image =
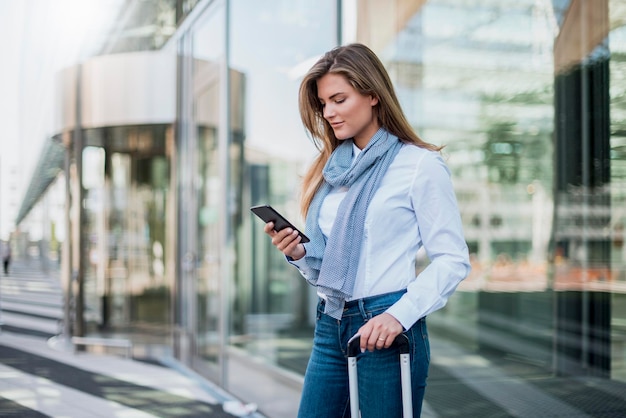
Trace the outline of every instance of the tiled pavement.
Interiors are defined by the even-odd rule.
[[[222,418],[237,416],[224,411],[223,404],[243,406],[235,398],[206,382],[170,368],[116,356],[75,352],[51,347],[49,343],[40,337],[4,332],[0,335],[0,417],[70,417],[81,418],[100,417],[104,418],[121,417],[191,417]],[[259,414],[247,414],[251,416],[261,417]]]

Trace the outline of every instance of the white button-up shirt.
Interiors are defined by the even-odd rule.
[[[362,242],[353,244],[362,246],[352,300],[407,289],[407,293],[386,311],[395,317],[407,330],[421,318],[443,307],[460,282],[467,276],[470,270],[468,250],[463,234],[461,219],[448,168],[439,154],[413,145],[404,144],[387,171],[367,210]],[[339,188],[332,191],[323,202],[318,222],[325,237],[329,236],[340,204],[348,190]],[[416,257],[418,250],[423,247],[430,261],[426,268],[416,275]],[[292,262],[305,277],[311,272],[304,258]],[[361,151],[355,145],[353,159]]]

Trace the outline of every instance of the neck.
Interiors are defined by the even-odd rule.
[[[378,123],[373,123],[366,129],[357,136],[354,137],[353,140],[356,146],[361,150],[365,148],[368,144],[371,139],[381,127]]]

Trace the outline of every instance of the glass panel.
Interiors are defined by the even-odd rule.
[[[180,10],[190,11],[197,1],[183,0],[143,0],[122,8],[122,12],[116,20],[115,29],[103,48],[103,53],[114,54],[136,51],[156,50],[164,46],[176,29],[177,23],[181,23],[183,16],[179,15]]]
[[[233,114],[242,115],[246,135],[234,135],[234,142],[243,141],[245,160],[239,164],[240,184],[233,180],[234,193],[241,200],[234,205],[234,226],[236,235],[236,263],[234,275],[232,326],[232,342],[260,361],[303,373],[310,351],[314,316],[315,292],[273,246],[263,231],[263,223],[249,211],[249,206],[269,203],[296,224],[302,226],[298,200],[300,178],[316,151],[303,130],[298,111],[298,89],[301,77],[321,54],[335,45],[335,1],[301,2],[236,0],[231,2],[231,66],[242,74],[245,86],[241,96],[233,95]],[[230,155],[236,159],[236,151]]]
[[[608,75],[607,88],[610,88],[610,121],[610,223],[611,252],[610,261],[611,273],[607,281],[611,286],[607,288],[611,293],[611,321],[610,325],[611,339],[611,378],[626,382],[626,247],[624,243],[626,236],[626,171],[626,20],[622,18],[626,13],[626,3],[618,0],[611,0],[608,5],[610,14],[608,45],[609,52],[608,65]]]
[[[509,415],[505,379],[515,380],[530,390],[541,390],[563,414],[569,404],[594,415],[590,404],[570,397],[577,391],[592,391],[595,398],[607,403],[618,401],[604,392],[624,390],[616,381],[626,378],[624,344],[626,340],[624,218],[624,167],[626,78],[624,70],[626,29],[623,18],[626,6],[617,1],[544,1],[528,0],[513,2],[489,1],[405,0],[381,4],[358,0],[357,40],[371,44],[387,64],[409,120],[427,141],[446,145],[444,151],[452,172],[474,268],[444,309],[428,317],[432,351],[429,389],[425,392],[427,405],[438,416],[452,416],[462,403],[464,416]],[[449,397],[452,383],[466,395],[462,401]],[[541,416],[548,404],[535,403],[529,415]],[[574,383],[561,377],[565,374],[582,377]],[[593,384],[603,389],[588,389]]]
[[[82,180],[84,191],[83,197],[84,201],[83,224],[85,228],[84,241],[86,248],[84,253],[87,261],[84,265],[84,290],[86,310],[84,316],[86,322],[92,329],[94,325],[102,325],[105,320],[102,309],[105,296],[106,253],[105,214],[104,208],[105,202],[105,152],[103,148],[87,146],[83,149]]]
[[[429,316],[432,352],[430,388],[426,393],[426,403],[441,415],[451,414],[449,401],[444,397],[451,374],[449,359],[458,358],[466,369],[468,380],[483,372],[479,364],[463,363],[464,356],[477,353],[485,356],[485,361],[521,375],[536,376],[540,372],[550,374],[553,325],[553,306],[549,282],[547,257],[552,223],[552,193],[553,77],[552,37],[556,30],[552,8],[533,1],[521,6],[502,8],[498,2],[454,2],[433,0],[396,2],[391,17],[382,22],[376,20],[384,12],[370,2],[359,2],[359,11],[368,18],[357,31],[358,41],[371,42],[389,70],[407,116],[420,135],[427,141],[446,146],[443,151],[452,173],[472,260],[472,271],[445,308]],[[421,268],[429,261],[418,255]],[[481,416],[486,413],[465,411],[469,415]],[[507,361],[507,356],[515,356],[515,362]]]
[[[196,353],[205,360],[217,363],[219,352],[220,339],[219,328],[221,284],[220,258],[222,241],[221,224],[224,220],[220,219],[221,203],[224,198],[223,186],[226,180],[220,177],[221,165],[227,162],[219,160],[218,135],[221,128],[220,123],[222,109],[220,107],[221,91],[224,87],[221,73],[224,57],[224,30],[225,18],[223,5],[213,7],[207,17],[194,28],[193,35],[193,61],[192,65],[193,115],[195,138],[195,172],[194,179],[196,210],[195,220],[197,261],[196,266],[196,333]]]
[[[125,216],[128,196],[131,183],[131,160],[130,155],[119,153],[113,153],[110,158],[111,170],[110,180],[111,196],[109,231],[110,231],[109,246],[109,276],[106,284],[107,310],[109,314],[108,319],[105,315],[105,325],[112,324],[126,324],[130,322],[129,307],[129,300],[126,289],[128,280],[127,259],[129,254],[126,236],[127,232],[127,220]]]
[[[85,135],[87,143],[103,147],[87,146],[83,153],[83,183],[85,187],[85,232],[88,259],[85,276],[86,319],[92,327],[91,332],[100,331],[123,333],[134,332],[133,338],[140,343],[166,344],[169,337],[170,307],[170,286],[165,276],[166,244],[165,227],[169,166],[165,151],[165,139],[168,129],[164,126],[120,127],[88,130]]]

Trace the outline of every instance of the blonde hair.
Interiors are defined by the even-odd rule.
[[[303,123],[320,153],[304,176],[302,188],[301,211],[305,218],[312,200],[323,181],[322,169],[339,143],[330,124],[323,118],[323,109],[317,92],[317,81],[325,75],[330,73],[344,76],[354,89],[360,94],[377,98],[379,102],[374,108],[380,126],[406,143],[410,143],[423,148],[438,151],[442,148],[425,142],[416,134],[405,117],[388,74],[383,64],[371,49],[364,45],[356,43],[337,47],[329,51],[317,61],[304,77],[299,90],[299,111]]]

